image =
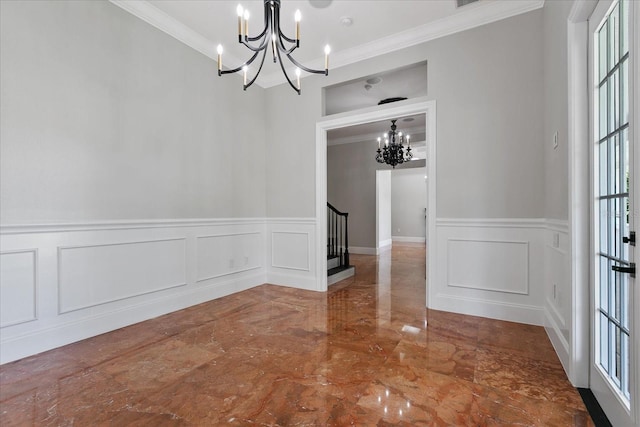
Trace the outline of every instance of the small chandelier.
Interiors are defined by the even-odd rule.
[[[226,70],[222,70],[222,58],[223,48],[220,44],[217,48],[218,58],[218,76],[243,71],[243,89],[245,90],[254,83],[261,71],[267,52],[271,50],[274,63],[278,62],[289,85],[300,95],[301,91],[300,80],[301,70],[310,73],[328,75],[328,61],[330,50],[329,44],[325,46],[325,70],[316,70],[308,68],[296,61],[292,56],[293,51],[300,46],[300,26],[301,14],[298,9],[294,15],[296,26],[294,39],[287,37],[280,28],[280,0],[264,0],[264,28],[256,37],[249,37],[249,11],[243,9],[241,5],[237,6],[238,22],[238,41],[254,53],[245,63],[236,68]],[[295,85],[286,70],[282,60],[283,56],[287,57],[295,67],[296,83]],[[247,78],[249,66],[262,53],[259,66],[253,78],[247,82]]]
[[[376,160],[379,163],[385,163],[395,168],[395,166],[411,160],[413,156],[411,152],[410,141],[410,135],[405,135],[401,132],[396,132],[396,124],[397,119],[391,120],[391,130],[383,135],[384,141],[384,146],[381,147],[382,140],[381,137],[377,137],[378,146]],[[405,154],[403,144],[406,139],[407,147]]]

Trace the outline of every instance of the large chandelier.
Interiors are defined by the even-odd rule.
[[[396,124],[397,119],[391,120],[392,125],[389,131],[383,135],[384,141],[384,146],[382,146],[382,137],[377,137],[378,146],[376,160],[379,163],[385,163],[395,168],[395,166],[411,160],[413,156],[411,152],[410,141],[410,135],[405,135],[401,132],[396,132]],[[403,144],[406,139],[407,148],[405,153]]]
[[[310,73],[328,75],[328,61],[330,50],[329,44],[325,46],[325,70],[316,70],[308,68],[296,61],[292,56],[293,51],[300,46],[300,26],[301,14],[298,9],[295,13],[295,39],[285,36],[280,28],[280,0],[264,0],[264,28],[256,37],[249,37],[249,11],[238,5],[237,9],[238,19],[238,41],[253,52],[252,56],[244,63],[237,68],[222,70],[222,58],[223,48],[220,44],[217,48],[218,58],[218,75],[236,73],[242,71],[243,75],[243,89],[245,90],[255,82],[262,68],[268,51],[271,50],[274,63],[278,62],[289,85],[300,95],[301,91],[300,80],[301,70]],[[282,58],[286,56],[295,67],[296,83],[295,85],[286,70]],[[262,54],[257,71],[252,79],[248,81],[249,67],[260,54]]]

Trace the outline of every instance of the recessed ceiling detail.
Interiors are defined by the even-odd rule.
[[[353,24],[353,20],[352,18],[347,16],[344,16],[340,18],[340,23],[344,26],[350,26]]]
[[[415,98],[427,95],[427,61],[418,63],[358,78],[350,81],[344,82],[324,88],[325,110],[325,115],[340,113],[378,105],[379,101],[391,98]]]
[[[331,5],[331,4],[333,0],[309,0],[309,3],[312,7],[320,9],[326,8]]]
[[[463,6],[479,1],[477,0],[456,0],[456,4],[458,8]]]

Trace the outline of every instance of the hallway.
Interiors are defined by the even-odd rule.
[[[50,425],[290,425],[406,425],[498,425],[593,426],[577,391],[570,385],[543,328],[424,309],[425,246],[404,243],[379,256],[351,255],[357,275],[330,287],[328,294],[265,285],[8,364],[0,367],[0,424],[4,426]]]

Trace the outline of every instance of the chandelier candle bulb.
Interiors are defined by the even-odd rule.
[[[243,79],[244,85],[246,88],[247,82],[247,76],[248,68],[249,67],[245,66],[242,68],[243,72]]]
[[[300,39],[300,28],[301,14],[300,10],[296,10],[294,17],[296,24],[295,39],[298,40]]]
[[[299,68],[298,68],[296,68],[295,75],[296,73],[297,81],[297,87],[299,91],[301,87],[300,81],[301,71]]]
[[[381,147],[381,139],[379,136],[377,139],[378,145],[378,149],[382,148]]]
[[[324,49],[325,55],[325,70],[328,70],[329,66],[329,58],[330,50],[331,50],[329,45],[326,45]]]
[[[218,70],[221,71],[222,69],[222,57],[223,49],[222,45],[219,44],[217,47],[217,54],[218,66]]]
[[[243,7],[239,4],[236,9],[238,17],[238,35],[241,36],[242,34],[242,21],[244,13]]]
[[[410,148],[410,135],[406,135],[407,146]]]
[[[249,37],[248,36],[248,25],[250,14],[248,10],[245,10],[244,13],[244,24],[245,38]]]

